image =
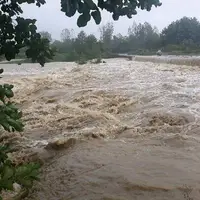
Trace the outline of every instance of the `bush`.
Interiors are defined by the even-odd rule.
[[[0,192],[2,192],[2,190],[13,190],[13,183],[17,183],[21,185],[22,187],[26,188],[30,188],[32,185],[34,180],[38,180],[39,167],[40,167],[37,163],[32,163],[24,164],[16,167],[8,157],[8,153],[12,150],[6,146],[0,145]],[[14,94],[12,90],[14,86],[9,84],[0,85],[0,126],[5,130],[9,132],[13,132],[16,131],[20,132],[23,131],[24,125],[21,120],[22,116],[22,112],[20,112],[13,102],[9,100],[14,96]],[[3,73],[3,69],[1,69],[0,71],[1,75]],[[2,199],[1,195],[0,199]]]
[[[72,51],[72,52],[67,53],[65,57],[65,61],[68,62],[72,62],[77,61],[79,57],[76,51]]]
[[[9,151],[10,151],[8,147],[2,146],[0,146],[0,192],[2,192],[2,190],[13,190],[13,183],[17,183],[23,187],[25,188],[29,188],[32,187],[34,179],[35,180],[39,180],[38,178],[39,172],[39,168],[40,168],[39,164],[33,163],[24,164],[20,166],[16,166],[9,160],[8,155]],[[1,195],[0,198],[1,200]]]
[[[76,61],[77,64],[82,65],[86,64],[87,62],[87,61],[84,55],[81,55],[79,59],[79,60]]]

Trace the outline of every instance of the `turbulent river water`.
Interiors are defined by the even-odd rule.
[[[200,67],[180,66],[145,62],[128,61],[124,59],[111,59],[101,64],[88,64],[80,66],[73,63],[51,63],[42,68],[36,64],[24,64],[20,66],[8,64],[1,65],[5,70],[4,77],[1,81],[15,84],[15,100],[23,111],[26,125],[23,135],[30,149],[38,149],[41,155],[45,160],[42,168],[41,181],[36,183],[27,200],[138,200],[200,200],[200,194]],[[64,148],[47,148],[52,141]]]

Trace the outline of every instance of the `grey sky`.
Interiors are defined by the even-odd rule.
[[[195,17],[200,21],[200,0],[160,0],[163,4],[162,6],[157,8],[153,8],[151,12],[143,11],[139,11],[137,16],[134,16],[131,20],[125,17],[121,17],[117,22],[114,22],[115,29],[115,33],[126,34],[128,27],[132,25],[133,21],[137,23],[146,21],[158,27],[159,31],[173,21],[179,19],[184,16]],[[88,33],[92,33],[96,35],[99,35],[98,31],[99,27],[91,20],[86,27],[82,29],[78,28],[76,24],[77,16],[70,18],[66,17],[63,12],[60,11],[60,0],[47,0],[47,4],[39,8],[33,5],[23,5],[24,11],[24,17],[34,18],[38,20],[37,22],[38,30],[41,31],[45,30],[51,33],[54,39],[60,39],[60,34],[61,30],[65,28],[74,29],[76,33],[82,30],[86,31]],[[104,12],[103,11],[102,16],[103,19],[101,25],[111,21],[113,21],[110,13]]]

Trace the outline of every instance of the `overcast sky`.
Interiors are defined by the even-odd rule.
[[[133,17],[131,20],[126,17],[122,17],[116,22],[114,22],[115,29],[115,33],[126,34],[128,27],[132,25],[133,21],[137,23],[141,22],[142,23],[146,21],[157,27],[161,30],[173,21],[179,19],[184,16],[191,17],[195,17],[200,21],[200,0],[160,0],[163,4],[162,6],[157,8],[153,8],[151,12],[143,11],[138,11],[138,15]],[[99,35],[98,31],[99,27],[92,20],[88,23],[87,27],[82,29],[78,28],[76,24],[77,16],[70,18],[66,17],[64,13],[60,11],[60,0],[46,0],[47,2],[46,4],[39,8],[33,5],[23,5],[24,11],[24,16],[26,17],[38,19],[37,20],[38,31],[47,31],[52,34],[53,39],[60,39],[60,35],[61,31],[65,28],[74,29],[76,33],[82,30],[86,31],[88,33],[92,33],[98,36]],[[110,13],[102,12],[102,21],[101,25],[113,21]]]

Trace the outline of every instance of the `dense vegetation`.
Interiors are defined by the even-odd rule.
[[[112,23],[108,23],[105,25],[100,27],[99,31],[100,33],[100,38],[98,38],[93,34],[88,35],[82,30],[75,38],[75,34],[73,30],[64,29],[61,34],[61,41],[57,40],[53,42],[51,38],[51,34],[47,32],[43,32],[43,36],[47,38],[51,41],[51,46],[58,50],[54,59],[56,61],[76,61],[84,59],[87,60],[95,58],[108,57],[117,56],[117,54],[123,54],[150,55],[155,55],[158,49],[160,49],[168,54],[197,54],[200,50],[200,22],[195,18],[191,18],[183,17],[182,19],[172,22],[169,26],[165,28],[159,33],[157,27],[152,27],[150,23],[145,22],[144,24],[137,24],[134,22],[132,26],[127,30],[127,35],[124,36],[120,34],[114,35],[114,27]]]
[[[191,18],[183,17],[183,18],[174,22],[173,22],[161,32],[160,39],[164,48],[165,51],[173,51],[176,53],[180,53],[182,52],[187,54],[190,53],[199,53],[200,49],[200,22],[195,18]]]
[[[159,32],[157,28],[146,22],[142,24],[141,23],[137,24],[134,22],[131,27],[129,27],[125,36],[120,34],[114,35],[114,27],[112,23],[108,23],[104,26],[100,26],[99,30],[100,36],[99,38],[92,34],[87,35],[84,31],[79,32],[76,37],[74,30],[65,29],[61,32],[60,36],[60,40],[53,40],[51,34],[45,31],[40,32],[41,38],[50,40],[51,48],[57,50],[53,59],[47,59],[47,61],[71,61],[84,62],[88,60],[105,58],[114,57],[120,54],[152,55],[155,55],[160,48],[164,53],[169,54],[174,54],[178,55],[185,54],[199,54],[200,50],[200,22],[195,18],[191,18],[183,17],[183,18],[172,23],[160,32]],[[26,48],[23,48],[17,57],[20,58],[25,58],[24,55]]]
[[[2,190],[13,190],[13,184],[16,183],[20,184],[25,190],[32,186],[34,180],[38,180],[39,168],[41,167],[36,163],[25,163],[21,165],[16,166],[14,162],[8,157],[8,153],[13,151],[12,150],[12,149],[7,146],[3,145],[0,145],[0,193],[1,193]],[[14,94],[12,90],[14,86],[9,84],[4,84],[0,86],[0,127],[7,131],[10,132],[18,131],[19,132],[23,131],[24,124],[23,123],[21,119],[22,117],[22,112],[19,111],[14,102],[10,101]],[[1,68],[0,73],[3,73],[3,70]],[[0,195],[0,200],[2,199]],[[0,130],[2,133],[2,129]]]

